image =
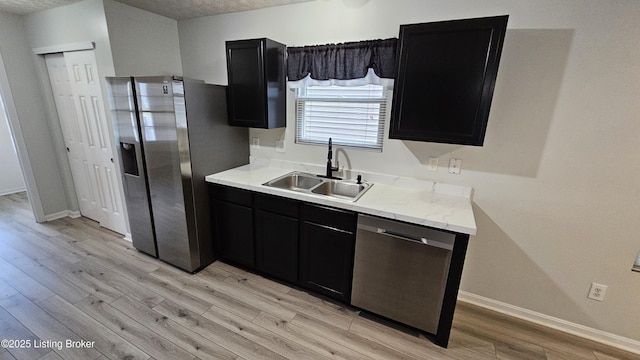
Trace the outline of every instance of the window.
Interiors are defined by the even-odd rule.
[[[330,137],[334,145],[373,149],[382,151],[382,144],[387,105],[387,89],[381,85],[370,84],[358,86],[307,86],[298,88],[297,92],[296,119],[296,143],[326,144]]]

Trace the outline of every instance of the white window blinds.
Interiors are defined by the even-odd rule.
[[[387,104],[386,89],[380,85],[369,84],[361,86],[345,87],[332,85],[328,86],[310,86],[298,88],[296,123],[296,142],[326,144],[329,138],[332,138],[333,144],[345,146],[382,150],[382,143]]]

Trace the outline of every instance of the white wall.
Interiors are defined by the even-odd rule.
[[[103,2],[102,0],[85,0],[73,4],[34,13],[25,16],[25,24],[29,39],[29,44],[32,48],[36,48],[86,42],[94,42],[97,61],[100,68],[101,76],[114,76],[114,68]]]
[[[399,24],[506,14],[510,17],[484,148],[385,139],[383,153],[345,150],[354,169],[466,184],[475,188],[474,207],[479,233],[471,238],[461,290],[632,339],[640,340],[640,323],[636,318],[640,296],[640,274],[629,271],[640,248],[640,185],[640,153],[637,149],[640,107],[640,47],[636,46],[640,35],[640,3],[634,0],[605,1],[589,0],[485,0],[481,1],[421,0],[370,0],[360,7],[350,7],[351,0],[323,0],[246,12],[178,21],[184,75],[226,85],[224,40],[265,37],[293,46],[397,37]],[[262,150],[252,150],[252,155],[321,164],[327,155],[324,147],[294,144],[293,97],[289,96],[287,130],[251,130],[251,136],[261,137]],[[591,281],[609,285],[605,302],[590,301],[586,297]],[[450,175],[445,169],[450,157],[463,159],[461,175]],[[426,165],[430,156],[440,157],[440,171],[428,173]],[[286,154],[274,152],[274,141],[282,136],[287,140]]]
[[[26,190],[25,189],[25,185],[13,140],[5,110],[1,93],[0,96],[0,164],[2,164],[2,170],[0,173],[0,195],[9,194]]]
[[[23,18],[28,38],[24,43],[30,48],[59,48],[64,45],[88,42],[94,42],[98,71],[101,77],[114,76],[169,74],[182,74],[178,42],[177,21],[170,19],[109,0],[86,0],[76,3],[30,14]],[[49,84],[47,71],[43,56],[30,54],[34,62],[41,95],[45,101],[45,107],[42,113],[47,118],[53,144],[49,150],[49,154],[54,154],[58,164],[56,176],[61,179],[63,190],[57,192],[66,197],[64,210],[78,210],[78,206],[61,130]],[[106,94],[106,82],[102,81],[102,93]],[[105,111],[109,115],[108,102],[105,98]]]
[[[113,60],[116,76],[182,75],[182,68],[178,38],[177,21],[110,0],[104,0],[104,5]]]
[[[114,75],[114,69],[102,0],[86,0],[77,3],[34,13],[25,16],[24,21],[28,39],[27,43],[30,49],[51,47],[56,48],[66,45],[87,42],[93,42],[95,46],[95,53],[100,75],[105,76]],[[37,75],[39,91],[45,103],[43,114],[47,119],[53,144],[50,152],[56,157],[58,165],[56,169],[65,189],[61,192],[66,198],[64,210],[78,211],[79,208],[66,152],[64,140],[48,78],[48,72],[42,55],[35,55],[31,51],[31,56],[35,65],[35,71]],[[105,89],[103,83],[103,94]]]
[[[6,88],[1,89],[4,95],[10,118],[19,149],[21,159],[31,165],[25,171],[31,176],[29,190],[29,196],[36,215],[40,220],[44,220],[45,215],[57,213],[68,208],[65,196],[64,186],[58,170],[58,164],[54,152],[53,141],[44,111],[45,107],[38,86],[38,80],[35,74],[31,50],[29,46],[24,24],[23,17],[0,12],[0,51],[6,72]],[[37,203],[33,203],[34,199],[38,199]],[[6,97],[10,92],[11,98]]]

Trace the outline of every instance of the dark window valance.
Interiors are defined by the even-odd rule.
[[[344,80],[364,78],[371,67],[380,78],[394,78],[396,73],[396,54],[397,38],[382,40],[374,40],[323,45],[287,48],[288,58],[288,69],[287,73],[289,81],[301,80],[311,73],[311,78],[318,80],[327,80],[331,79]]]

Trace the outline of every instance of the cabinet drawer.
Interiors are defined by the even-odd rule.
[[[258,210],[263,210],[297,219],[299,214],[298,207],[298,201],[277,196],[260,194],[255,194],[255,205]]]
[[[324,206],[307,204],[305,203],[302,208],[302,219],[305,221],[337,229],[354,234],[356,229],[356,219],[357,221],[356,213],[349,211]]]
[[[209,186],[212,198],[219,200],[249,207],[253,206],[252,205],[252,192],[247,190],[241,189],[220,185],[213,184]]]

